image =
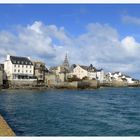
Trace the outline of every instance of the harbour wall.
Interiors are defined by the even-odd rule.
[[[10,127],[3,117],[0,115],[0,136],[16,136],[16,135],[12,129]]]
[[[75,89],[83,89],[90,88],[94,89],[99,88],[99,85],[97,81],[95,80],[86,80],[82,81],[78,81],[68,82],[63,82],[57,83],[53,86],[56,88],[60,88]]]

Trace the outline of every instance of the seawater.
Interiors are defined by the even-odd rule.
[[[102,88],[104,89],[90,90],[50,90],[42,91],[14,90],[0,91],[0,114],[2,114],[9,124],[13,129],[18,136],[140,136],[140,88]]]

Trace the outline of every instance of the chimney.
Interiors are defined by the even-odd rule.
[[[7,59],[5,60],[10,60],[10,56],[11,55],[7,54]]]

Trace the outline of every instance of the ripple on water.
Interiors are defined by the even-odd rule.
[[[39,91],[1,91],[0,98],[0,111],[15,131],[17,135],[22,136],[85,136],[139,136],[140,134],[140,88],[103,88],[105,89],[91,90],[61,90]]]

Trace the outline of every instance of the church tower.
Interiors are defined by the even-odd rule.
[[[69,63],[67,55],[67,54],[66,52],[65,58],[63,63],[63,67],[66,67],[64,68],[69,69]]]

